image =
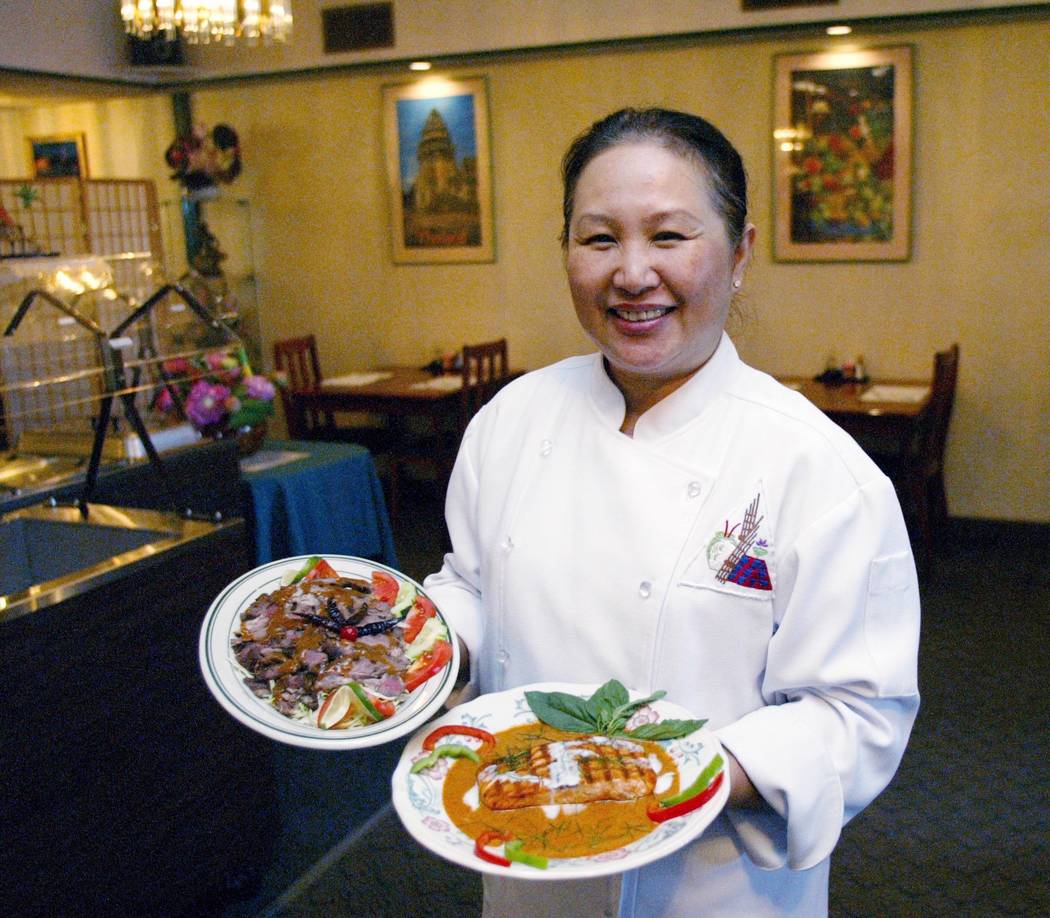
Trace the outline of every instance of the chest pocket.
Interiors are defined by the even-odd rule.
[[[678,580],[680,586],[689,589],[709,590],[750,599],[772,600],[775,594],[776,581],[775,558],[771,524],[766,509],[768,505],[762,485],[759,481],[743,501],[730,504],[722,514],[716,495],[710,500],[704,516],[712,523],[698,531],[694,550],[686,563]]]

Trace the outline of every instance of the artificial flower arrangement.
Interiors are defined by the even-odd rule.
[[[218,124],[210,132],[202,124],[195,124],[189,134],[177,137],[167,149],[165,156],[166,163],[174,170],[172,178],[177,180],[188,190],[195,191],[222,183],[232,182],[241,172],[241,161],[238,135],[233,128],[225,124]]]
[[[243,348],[238,348],[234,354],[224,351],[212,351],[199,355],[171,358],[161,364],[165,384],[154,399],[153,407],[162,414],[183,416],[205,435],[218,436],[238,434],[248,429],[259,428],[274,414],[274,401],[280,378],[253,372]]]

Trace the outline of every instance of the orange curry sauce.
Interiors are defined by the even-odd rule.
[[[480,803],[476,781],[479,769],[495,760],[517,752],[526,753],[533,746],[557,740],[578,739],[581,735],[561,731],[540,722],[514,727],[496,734],[497,749],[481,751],[482,762],[480,766],[467,759],[455,759],[443,785],[443,801],[446,812],[457,827],[473,840],[488,830],[496,830],[523,842],[523,850],[533,854],[559,858],[581,857],[620,848],[648,834],[658,826],[645,814],[655,797],[649,795],[630,801],[606,801],[567,807],[530,806],[511,810],[492,810]],[[657,785],[661,797],[678,790],[679,778],[676,764],[658,743],[635,740],[660,760]],[[673,777],[670,783],[664,778],[669,772]]]

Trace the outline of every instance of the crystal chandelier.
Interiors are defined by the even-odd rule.
[[[156,38],[173,41],[179,33],[191,44],[219,43],[232,46],[239,42],[250,45],[286,41],[291,35],[293,19],[290,0],[121,0],[121,16],[127,33],[137,38],[148,40]]]

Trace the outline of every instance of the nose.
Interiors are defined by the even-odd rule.
[[[614,285],[628,295],[639,295],[659,285],[660,279],[653,265],[648,247],[643,245],[625,245],[620,248],[621,257],[613,278]]]

